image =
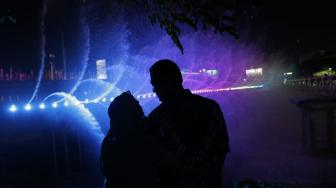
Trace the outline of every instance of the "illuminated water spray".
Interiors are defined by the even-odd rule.
[[[80,114],[89,125],[87,128],[89,128],[96,136],[99,141],[102,141],[104,135],[98,122],[92,113],[82,104],[81,103],[76,97],[64,92],[57,92],[47,96],[43,101],[44,102],[48,100],[49,98],[54,97],[60,97],[64,98],[67,102],[69,106],[73,106],[77,109]]]
[[[69,93],[69,94],[73,94],[76,90],[79,85],[80,85],[80,81],[83,79],[87,69],[88,65],[90,50],[90,29],[88,24],[86,21],[84,15],[82,20],[83,24],[83,30],[84,44],[84,49],[82,63],[83,64],[82,69],[80,73],[79,77],[76,83],[73,87]]]
[[[109,45],[113,45],[110,43],[116,43],[119,48],[119,54],[115,57],[111,58],[115,64],[107,68],[106,72],[107,71],[110,76],[109,81],[105,81],[94,79],[89,79],[82,81],[88,64],[88,60],[90,51],[90,31],[87,22],[83,18],[84,28],[84,36],[86,40],[86,46],[84,54],[84,61],[85,63],[79,79],[72,89],[69,94],[73,95],[79,87],[80,85],[84,85],[84,83],[88,82],[92,82],[98,85],[105,85],[105,90],[94,98],[86,101],[85,103],[91,103],[100,100],[113,92],[113,95],[120,94],[120,90],[117,86],[117,84],[120,84],[126,70],[126,63],[129,56],[128,52],[129,48],[129,43],[127,38],[128,34],[125,24],[121,24],[119,29],[126,32],[120,32],[120,36],[118,36],[118,40],[111,41],[106,47],[109,48]],[[115,18],[120,21],[122,17]],[[108,53],[104,55],[109,55]]]
[[[83,50],[84,48],[83,52],[82,61],[81,59],[82,68],[80,72],[80,74],[75,84],[70,91],[69,94],[72,95],[77,89],[84,77],[88,66],[89,57],[90,53],[90,29],[85,16],[85,10],[86,9],[82,8],[81,13],[81,22],[83,34],[82,32],[82,38],[84,41]],[[63,98],[56,102],[61,102],[65,100],[65,98]]]
[[[105,89],[103,89],[104,91],[93,98],[87,99],[84,100],[86,101],[79,101],[82,103],[92,103],[100,100],[108,95],[112,95],[114,97],[119,94],[121,93],[121,91],[120,89],[116,87],[116,85],[120,78],[123,73],[124,72],[121,72],[118,77],[118,80],[112,83],[107,82],[102,80],[96,79],[87,79],[80,82],[79,87],[82,85],[85,86],[86,83],[94,83],[97,88],[99,87],[103,87]],[[56,101],[59,102],[61,101]]]
[[[28,102],[29,105],[36,96],[38,92],[41,82],[44,73],[45,65],[46,47],[46,39],[45,26],[45,22],[47,11],[47,0],[44,0],[43,3],[42,11],[42,15],[40,27],[41,35],[41,39],[40,48],[41,46],[40,55],[41,62],[40,69],[38,75],[37,82],[33,93],[29,101]]]
[[[112,82],[108,82],[103,80],[95,79],[86,79],[78,82],[78,84],[75,89],[72,93],[68,93],[71,95],[76,95],[77,93],[76,91],[80,88],[84,88],[84,90],[97,90],[97,88],[103,88],[103,91],[96,96],[92,97],[93,96],[90,96],[84,100],[79,101],[82,103],[94,103],[102,99],[108,95],[110,95],[114,97],[119,94],[121,93],[121,91],[117,86],[118,82],[119,83],[123,76],[126,69],[124,65],[120,64],[112,66],[108,68],[109,73],[110,72],[114,75],[113,80]],[[91,83],[95,84],[93,88],[86,86]],[[61,100],[56,101],[56,103],[59,103],[65,100],[65,98],[59,99]]]

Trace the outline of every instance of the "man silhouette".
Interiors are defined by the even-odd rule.
[[[179,68],[173,61],[164,59],[156,62],[150,69],[151,83],[154,91],[162,103],[150,113],[149,118],[150,126],[155,130],[159,132],[162,143],[180,160],[186,165],[192,167],[206,169],[210,170],[214,172],[214,176],[208,177],[192,176],[194,175],[179,176],[163,171],[159,172],[160,180],[160,187],[165,188],[216,188],[221,187],[221,179],[220,175],[225,156],[229,150],[228,137],[227,130],[223,115],[219,106],[215,101],[193,94],[188,89],[184,89],[182,85],[183,79]]]

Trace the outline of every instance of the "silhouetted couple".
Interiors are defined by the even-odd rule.
[[[221,169],[226,155],[229,150],[227,128],[220,107],[215,101],[193,94],[182,86],[183,79],[178,66],[170,60],[159,60],[150,69],[151,82],[154,91],[162,103],[146,118],[138,101],[128,92],[124,92],[111,103],[108,111],[110,119],[110,129],[103,142],[101,153],[101,167],[106,180],[106,187],[119,188],[135,188],[139,187],[150,188],[217,188],[221,187]]]

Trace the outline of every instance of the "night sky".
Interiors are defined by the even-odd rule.
[[[270,37],[270,43],[273,39],[279,49],[285,49],[292,46],[297,42],[302,52],[322,49],[327,48],[325,49],[335,48],[336,44],[336,23],[334,20],[336,13],[332,2],[326,1],[291,1],[285,0],[283,1],[266,1],[258,7],[259,13],[257,19],[259,18],[258,27],[264,27]]]
[[[332,19],[336,18],[336,11],[333,11],[333,7],[331,2],[317,2],[313,3],[306,1],[292,1],[288,0],[278,1],[260,1],[238,1],[238,6],[237,11],[239,27],[247,27],[251,32],[251,38],[258,40],[263,39],[265,43],[273,49],[287,53],[289,56],[300,53],[323,49],[333,49],[336,45],[336,22]],[[0,64],[3,66],[13,65],[18,68],[27,69],[37,66],[39,61],[40,31],[39,25],[41,18],[42,0],[23,1],[19,0],[2,0],[0,6],[0,14],[2,18],[9,16],[15,18],[15,23],[7,19],[0,23]],[[48,51],[58,52],[60,45],[60,37],[63,32],[68,43],[68,48],[77,48],[74,40],[76,39],[76,25],[79,19],[79,5],[83,2],[78,0],[49,0],[47,20],[47,36],[48,44],[54,44],[48,46]],[[104,8],[109,1],[105,0],[97,7],[103,11],[95,12],[89,14],[109,14],[109,10]],[[134,22],[134,15],[129,17],[127,21]],[[100,21],[92,19],[89,23],[95,23]],[[139,19],[145,20],[142,15]],[[139,42],[139,46],[144,43]]]

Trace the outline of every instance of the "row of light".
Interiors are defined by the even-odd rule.
[[[31,104],[27,104],[22,108],[26,111],[29,111],[33,109],[33,105]],[[18,109],[19,108],[15,105],[13,104],[9,107],[9,111],[14,112],[16,112]],[[39,109],[43,109],[42,110],[46,108],[46,104],[44,103],[42,103],[39,105]],[[51,105],[53,108],[57,108],[58,107],[58,103],[56,102],[52,103]],[[65,101],[64,106],[67,106],[70,105],[66,102]]]
[[[91,101],[88,99],[83,100],[85,101],[76,101],[78,102],[74,104],[76,105],[93,103],[104,102],[108,101],[107,100],[106,98],[102,98],[101,100],[96,99],[98,100]],[[26,111],[29,111],[33,109],[33,105],[31,104],[27,104],[22,108]],[[9,107],[9,111],[14,112],[16,112],[18,109],[19,108],[15,105],[13,104]],[[60,102],[54,102],[50,104],[52,108],[57,108]],[[44,103],[40,103],[38,107],[43,110],[44,109],[48,106]],[[67,101],[66,101],[62,104],[65,106],[69,106],[69,102]],[[110,100],[112,102],[114,100],[113,96]]]
[[[85,104],[102,102],[104,103],[108,101],[107,98],[102,98],[101,100],[95,99],[97,100],[90,101],[89,99],[85,99],[83,102],[77,101],[79,102],[74,105],[84,104],[83,103]],[[137,95],[138,100],[139,99],[148,97],[149,98],[150,98],[157,95],[153,94],[145,94],[141,95]],[[22,108],[26,111],[29,111],[33,109],[33,105],[31,104],[27,104]],[[14,112],[16,112],[18,109],[19,108],[15,105],[13,104],[9,107],[9,111]],[[40,103],[39,105],[39,109],[43,109],[42,110],[46,108],[46,104],[44,103]],[[52,108],[57,108],[59,103],[60,102],[53,102],[51,105]],[[63,104],[65,106],[69,106],[69,104],[66,100]],[[113,96],[110,100],[112,102],[114,100]]]
[[[22,108],[26,111],[29,111],[33,109],[33,105],[31,104],[27,104]],[[19,108],[15,105],[13,104],[9,107],[9,111],[14,112],[16,112],[18,109]],[[40,103],[38,107],[39,107],[39,109],[43,110],[48,106],[44,103]],[[57,108],[59,106],[59,102],[53,102],[51,105],[52,108]],[[66,101],[62,104],[67,107],[68,105],[69,107],[69,103]],[[87,98],[84,103],[88,104],[88,102]],[[80,102],[79,102],[74,105],[78,105],[82,103]],[[99,102],[95,100],[94,102],[96,103]],[[106,100],[107,99],[103,100],[101,100],[105,102]],[[113,100],[112,98],[111,101]]]
[[[252,85],[254,86],[250,86],[230,87],[226,88],[210,89],[204,89],[196,90],[190,91],[195,94],[208,93],[218,92],[229,91],[237,90],[250,89],[261,88],[264,86],[262,85]],[[148,93],[144,94],[141,94],[136,96],[137,99],[142,99],[156,97],[156,94],[154,93]],[[18,108],[16,105],[13,104],[9,107],[9,111],[11,112],[15,112],[19,109]],[[24,110],[29,111],[33,109],[33,108],[32,104],[27,104],[24,106]],[[85,99],[84,102],[77,101],[79,102],[75,105],[78,105],[83,103],[87,104],[90,102],[89,99]],[[42,110],[46,108],[46,104],[44,103],[40,103],[39,108],[40,109]],[[104,102],[108,101],[107,100],[106,98],[102,98],[101,100],[94,100],[93,103],[98,103],[99,101]],[[58,102],[53,102],[51,105],[52,108],[57,108],[58,106]],[[63,103],[64,106],[69,106],[68,100]],[[113,96],[111,99],[110,97],[110,101],[112,101],[114,100]]]
[[[231,87],[224,88],[212,89],[206,89],[194,90],[191,92],[195,94],[206,93],[220,92],[227,91],[232,91],[236,90],[253,89],[265,87],[262,85],[250,85],[252,86],[247,86]]]

